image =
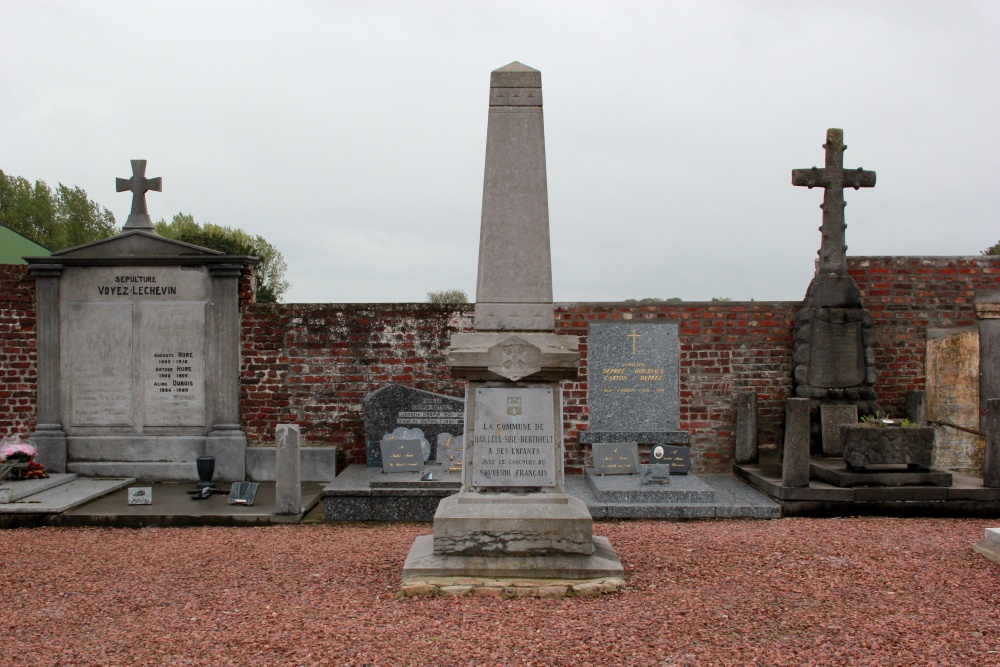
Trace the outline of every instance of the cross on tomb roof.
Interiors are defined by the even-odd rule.
[[[792,170],[792,184],[796,186],[821,187],[825,189],[822,222],[819,273],[846,274],[846,253],[847,249],[845,235],[846,226],[844,212],[845,202],[843,194],[844,187],[874,187],[877,173],[860,168],[846,171],[843,167],[843,153],[846,147],[843,142],[843,129],[830,128],[827,132],[827,140],[823,146],[825,150],[825,168],[798,169]]]
[[[158,177],[150,179],[145,178],[146,160],[131,160],[133,176],[128,179],[116,178],[116,192],[131,191],[133,195],[131,211],[127,221],[122,229],[154,229],[147,209],[145,195],[148,190],[162,191],[162,178]]]

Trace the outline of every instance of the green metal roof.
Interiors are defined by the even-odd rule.
[[[4,225],[0,224],[0,264],[25,264],[23,256],[49,256],[52,252]]]

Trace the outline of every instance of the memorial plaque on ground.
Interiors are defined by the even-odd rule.
[[[556,485],[555,434],[552,388],[480,387],[476,389],[473,441],[472,487],[550,487]]]
[[[461,435],[464,431],[464,400],[462,399],[395,384],[391,384],[369,393],[362,401],[364,416],[366,441],[380,441],[386,433],[391,433],[400,427],[421,429],[425,437],[432,444],[431,459],[438,460],[436,449],[437,436],[442,433]],[[367,462],[370,467],[378,467],[382,462],[369,455]]]
[[[613,475],[636,474],[640,472],[638,445],[634,443],[593,443],[592,448],[592,454],[595,473],[601,475]]]
[[[657,445],[651,451],[650,458],[650,462],[668,465],[671,474],[677,475],[682,474],[687,474],[691,467],[691,463],[690,448],[685,446]]]
[[[381,441],[381,453],[383,473],[421,472],[424,465],[421,440],[386,440]]]
[[[634,440],[640,443],[682,444],[688,442],[688,434],[679,431],[679,405],[678,382],[679,348],[678,325],[672,322],[656,323],[613,322],[592,324],[589,331],[588,398],[590,409],[590,426],[587,434],[581,434],[582,442],[625,442]]]

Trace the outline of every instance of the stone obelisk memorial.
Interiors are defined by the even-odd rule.
[[[404,564],[403,581],[438,576],[579,580],[623,576],[622,565],[607,539],[593,536],[591,514],[583,501],[564,492],[562,396],[560,381],[578,377],[578,337],[554,334],[546,174],[540,72],[516,62],[492,72],[491,79],[474,332],[453,335],[448,356],[453,376],[466,379],[466,449],[461,492],[442,500],[434,517],[434,533],[417,538]]]

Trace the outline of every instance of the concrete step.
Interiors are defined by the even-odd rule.
[[[47,478],[24,480],[14,480],[6,479],[0,483],[0,504],[14,502],[67,483],[71,482],[77,478],[77,473],[52,473]]]

